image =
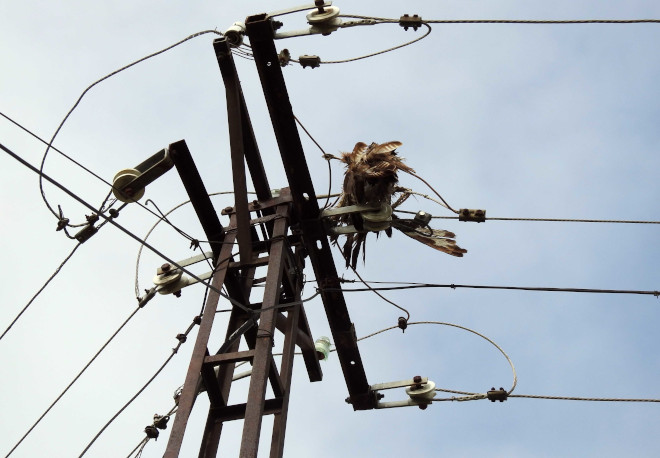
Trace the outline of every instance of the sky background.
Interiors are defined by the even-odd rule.
[[[294,112],[329,154],[351,150],[356,142],[401,140],[400,154],[456,208],[482,208],[491,217],[516,217],[659,220],[660,100],[659,25],[460,25],[434,25],[430,36],[412,46],[361,61],[303,69],[295,64],[283,69]],[[355,412],[344,402],[347,392],[336,354],[322,364],[324,381],[310,384],[301,360],[294,367],[285,457],[402,456],[508,457],[513,456],[658,456],[659,406],[653,403],[596,403],[512,398],[506,402],[438,402],[424,411],[410,408]],[[436,289],[386,292],[386,296],[411,311],[411,321],[442,321],[472,328],[498,343],[515,363],[519,380],[514,394],[659,399],[660,360],[657,350],[658,299],[651,296]],[[296,2],[25,1],[0,3],[0,111],[48,140],[86,86],[118,68],[202,30],[225,28],[249,15],[294,6]],[[433,227],[455,231],[459,245],[469,251],[462,259],[446,256],[400,234],[367,240],[367,260],[358,270],[366,280],[495,285],[658,290],[658,225],[486,221],[482,224],[434,219]],[[208,33],[103,82],[89,92],[59,133],[54,145],[108,181],[120,170],[132,167],[171,143],[185,138],[209,192],[232,190],[224,88]],[[66,266],[0,342],[0,454],[6,454],[137,305],[134,292],[138,243],[109,225],[78,249]],[[161,366],[202,305],[203,286],[186,287],[181,298],[157,295],[130,323],[11,456],[77,457],[98,431]],[[441,388],[478,392],[513,383],[507,360],[485,340],[459,329],[436,325],[418,325],[383,333],[359,344],[370,384],[426,375]],[[0,157],[0,251],[3,261],[0,294],[0,327],[3,331],[75,245],[60,232],[41,198],[36,175],[5,154]],[[397,18],[407,12],[428,19],[659,19],[660,5],[653,1],[418,1],[338,2],[342,13]],[[86,457],[124,457],[139,443],[154,413],[164,414],[173,406],[172,393],[182,384],[196,335],[196,330],[157,379],[97,440]],[[315,36],[277,41],[276,48],[336,60],[359,56],[408,41],[416,35],[393,24],[341,30],[327,37]],[[235,58],[271,187],[287,186],[254,63]],[[395,325],[401,312],[369,292],[345,294],[358,337]],[[51,150],[44,171],[93,205],[99,205],[109,187]],[[0,117],[0,142],[37,166],[46,147]],[[148,187],[145,194],[164,212],[188,198],[176,172],[170,172]],[[192,256],[188,241],[162,223],[148,241],[175,260]],[[201,396],[190,419],[181,456],[196,456],[208,404]],[[317,195],[328,189],[327,165],[312,142],[300,132]],[[123,209],[117,221],[142,238],[157,219],[135,204]],[[76,224],[89,211],[48,184],[46,198]],[[305,304],[314,338],[330,334],[320,299]],[[171,215],[172,222],[193,236],[205,238],[193,211],[185,206]],[[149,288],[161,259],[145,250],[137,273],[140,289]],[[242,423],[226,424],[220,445],[222,456],[237,456]],[[452,214],[431,201],[410,199],[403,208],[445,217]],[[143,457],[162,456],[170,428],[145,447]],[[281,17],[285,31],[305,27],[305,14]],[[260,455],[267,456],[272,418],[265,417]],[[412,177],[400,176],[402,185],[423,193],[430,191]],[[213,330],[218,347],[224,335],[226,317],[220,316]],[[239,402],[249,383],[246,379],[232,387],[233,401]],[[342,168],[333,162],[332,190],[340,191]],[[213,198],[217,210],[234,203],[228,196]],[[340,274],[354,278],[334,252]],[[401,390],[387,393],[386,400],[406,399]],[[303,298],[314,294],[315,283],[308,282]]]

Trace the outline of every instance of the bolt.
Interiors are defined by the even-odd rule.
[[[182,293],[181,294],[181,290],[174,292],[173,295],[178,298],[180,298]]]
[[[223,215],[224,213],[225,215],[233,212],[234,208],[230,206],[226,207],[222,210]]]
[[[169,272],[171,268],[171,265],[168,263],[166,263],[161,266],[161,269],[164,274],[165,273]]]
[[[323,0],[315,0],[315,5],[318,9],[318,13],[322,15],[325,11],[323,6],[324,6],[325,1]]]
[[[421,404],[417,406],[420,408],[418,409],[422,410],[426,410],[428,406],[427,404]]]
[[[414,376],[413,381],[418,384],[421,383],[422,379],[422,377],[417,375],[418,376]]]
[[[261,207],[261,205],[258,200],[255,200],[252,202],[253,208],[257,209]]]

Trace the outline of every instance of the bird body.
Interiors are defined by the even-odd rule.
[[[397,192],[398,172],[402,171],[414,175],[415,171],[398,156],[395,150],[403,144],[398,141],[392,141],[382,144],[372,143],[368,145],[362,142],[358,142],[351,153],[343,153],[339,159],[346,167],[342,193],[336,206],[341,207],[356,205],[369,205],[376,209],[392,205],[392,197]],[[467,251],[456,246],[453,233],[426,227],[421,228],[411,220],[400,219],[393,215],[390,228],[384,229],[389,238],[392,233],[391,227],[395,227],[408,236],[439,250],[455,256],[461,256]],[[355,268],[360,251],[365,256],[366,235],[363,213],[350,213],[333,217],[336,225],[353,224],[358,233],[347,234],[342,250],[346,261],[346,266]],[[331,240],[337,244],[338,235],[332,234]]]

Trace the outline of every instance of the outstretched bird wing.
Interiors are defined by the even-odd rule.
[[[391,226],[396,228],[408,236],[435,249],[457,257],[461,257],[468,251],[460,247],[456,244],[455,238],[455,234],[449,231],[429,228],[417,227],[410,220],[394,219]]]

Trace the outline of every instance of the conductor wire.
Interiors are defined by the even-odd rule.
[[[46,159],[54,141],[61,129],[72,113],[80,103],[85,95],[95,86],[100,83],[117,74],[151,58],[166,52],[196,37],[210,33],[216,34],[222,36],[222,34],[216,30],[205,30],[191,35],[167,47],[139,59],[110,73],[89,85],[81,94],[75,103],[62,120],[48,143],[39,168],[39,185],[42,198],[47,207],[55,217],[59,218],[58,214],[51,206],[46,197],[43,185],[42,175]]]

